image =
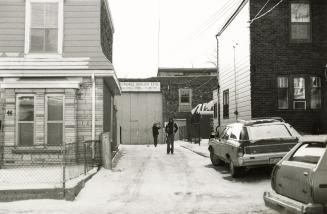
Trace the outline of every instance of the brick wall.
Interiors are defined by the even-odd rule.
[[[277,81],[276,79],[278,75],[312,75],[322,77],[322,71],[327,62],[326,53],[326,42],[327,38],[326,29],[326,7],[327,2],[324,0],[311,1],[312,21],[312,42],[308,43],[291,43],[289,40],[289,29],[290,25],[289,21],[290,11],[289,1],[285,1],[264,17],[253,22],[251,26],[251,79],[252,117],[275,116],[282,116],[298,130],[304,132],[313,132],[313,129],[319,121],[323,114],[323,110],[277,110]],[[250,0],[250,16],[254,17],[266,2],[265,0]],[[266,8],[270,8],[280,0],[273,0]],[[324,81],[323,88],[326,92],[326,85]],[[327,108],[325,103],[324,108]]]
[[[162,105],[163,113],[163,120],[168,121],[169,116],[174,115],[175,118],[180,119],[185,119],[190,115],[190,111],[186,112],[178,112],[179,102],[179,94],[178,89],[186,87],[192,89],[192,108],[199,104],[208,102],[213,99],[212,94],[213,90],[217,89],[218,82],[216,76],[186,76],[182,77],[155,77],[143,79],[120,79],[121,82],[161,82],[161,89],[163,100],[163,107]]]

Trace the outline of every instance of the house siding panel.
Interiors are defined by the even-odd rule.
[[[85,58],[73,66],[67,65],[68,60],[63,60],[62,63],[53,64],[45,67],[36,60],[29,64],[29,66],[25,66],[24,61],[19,60],[9,67],[4,63],[6,59],[20,59],[24,57],[25,35],[25,0],[16,0],[6,1],[2,0],[0,3],[0,69],[38,69],[42,68],[47,69],[56,69],[60,68],[65,69],[114,69],[111,63],[106,57],[102,50],[101,37],[101,4],[102,0],[64,0],[64,26],[63,49],[63,57],[66,58]],[[108,45],[112,46],[112,42]],[[60,62],[60,58],[56,61]],[[106,18],[110,18],[108,15]]]
[[[236,117],[234,113],[236,110],[235,94],[234,61],[234,55],[233,46],[237,43],[235,50],[236,88],[238,119],[247,119],[251,118],[251,101],[250,70],[250,31],[248,27],[249,13],[249,3],[247,3],[233,21],[219,37],[219,63],[220,89],[220,103],[223,104],[223,99],[222,92],[229,89],[229,119],[223,119],[223,107],[220,108],[221,122],[222,127],[227,126],[225,125],[236,121]]]

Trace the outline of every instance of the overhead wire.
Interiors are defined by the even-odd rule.
[[[280,0],[280,1],[267,11],[261,15],[257,17],[252,19],[249,21],[251,25],[255,20],[257,20],[263,17],[272,11],[280,4],[285,0]]]

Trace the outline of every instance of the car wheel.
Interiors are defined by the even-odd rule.
[[[220,165],[221,164],[221,160],[215,155],[213,149],[210,149],[210,159],[213,165],[216,166]]]
[[[236,178],[240,176],[242,169],[243,168],[234,166],[233,162],[231,160],[229,164],[230,173],[233,178]]]

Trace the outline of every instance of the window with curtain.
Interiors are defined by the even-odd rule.
[[[310,102],[310,108],[313,109],[320,109],[321,107],[321,79],[318,77],[310,77],[310,84],[311,88],[310,95],[311,99]]]
[[[288,77],[278,77],[277,79],[278,95],[278,109],[288,109],[289,98],[288,96],[289,92],[288,83]]]

